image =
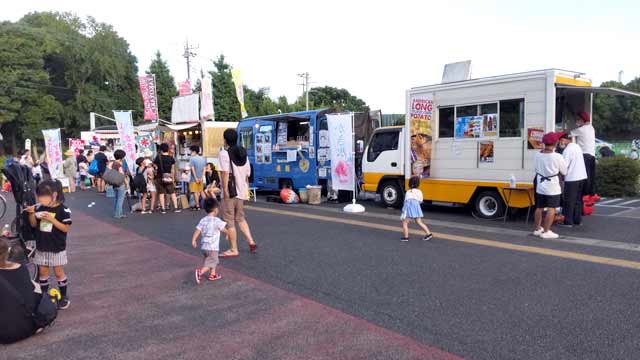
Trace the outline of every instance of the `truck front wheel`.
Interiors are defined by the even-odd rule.
[[[494,219],[504,215],[505,207],[501,197],[498,192],[494,191],[484,191],[476,196],[474,206],[476,215],[482,218],[489,219]]]
[[[381,185],[380,192],[382,201],[385,206],[390,207],[398,208],[401,206],[403,199],[403,191],[402,189],[397,181],[387,181]]]

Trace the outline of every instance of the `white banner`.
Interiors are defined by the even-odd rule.
[[[199,122],[199,94],[192,94],[190,95],[181,96],[173,98],[172,109],[171,121],[174,123]]]
[[[47,164],[52,178],[64,178],[62,163],[63,163],[61,145],[61,138],[60,129],[48,129],[42,131],[45,143],[45,148],[47,156]]]
[[[214,120],[215,117],[214,112],[214,105],[212,85],[212,78],[208,75],[201,79],[200,110],[200,120]]]
[[[135,166],[136,154],[135,143],[136,139],[134,134],[134,130],[131,111],[114,111],[114,116],[119,134],[122,147],[126,154],[126,158],[127,166],[131,174],[135,174]]]
[[[354,191],[354,181],[355,173],[353,151],[353,139],[352,126],[353,114],[327,114],[331,157],[331,170],[332,188],[335,190],[345,190]]]

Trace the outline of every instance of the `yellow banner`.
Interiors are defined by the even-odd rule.
[[[241,115],[243,119],[248,116],[245,106],[244,102],[243,85],[240,70],[236,69],[232,69],[232,80],[234,84],[236,90],[236,94],[240,105]]]

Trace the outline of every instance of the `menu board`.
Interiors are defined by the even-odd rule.
[[[287,123],[285,122],[278,122],[277,125],[277,144],[280,145],[286,145],[287,143]]]
[[[255,139],[255,155],[257,164],[272,164],[272,139],[271,133],[257,133]]]
[[[495,137],[497,136],[498,126],[498,115],[496,114],[487,114],[483,115],[483,126],[482,128],[484,137]]]
[[[483,136],[483,116],[469,116],[465,117],[460,117],[456,118],[455,123],[455,139],[474,138],[479,138]]]

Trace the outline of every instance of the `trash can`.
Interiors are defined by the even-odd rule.
[[[321,194],[322,186],[307,186],[308,198],[309,205],[310,204],[315,205],[319,205],[321,202]]]
[[[299,189],[298,189],[300,201],[302,203],[308,203],[309,199],[308,194],[308,192],[306,188],[301,188]]]

